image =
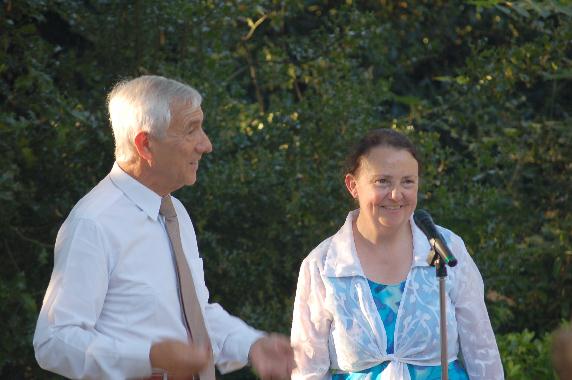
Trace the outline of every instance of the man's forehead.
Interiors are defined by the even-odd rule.
[[[178,113],[180,117],[184,118],[185,120],[192,121],[202,121],[204,115],[201,106],[196,106],[189,102],[177,102],[172,105],[171,109],[173,113]]]
[[[199,106],[197,107],[188,107],[183,109],[182,113],[184,118],[190,121],[202,121],[204,117],[204,115],[201,107]]]

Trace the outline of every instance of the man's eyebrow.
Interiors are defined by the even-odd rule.
[[[371,177],[380,178],[391,178],[395,177],[389,174],[375,173],[371,175],[373,176]],[[402,177],[404,178],[416,178],[419,176],[412,174],[410,175],[406,175]]]
[[[190,112],[188,112],[185,116],[184,114],[185,120],[185,125],[188,126],[194,126],[194,125],[202,123],[204,120],[204,114],[200,115],[194,115],[194,111]]]
[[[199,118],[191,118],[193,119],[189,119],[186,124],[187,128],[195,128],[199,126],[200,126],[203,121],[203,119]]]

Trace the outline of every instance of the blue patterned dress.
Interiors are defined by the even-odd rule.
[[[394,335],[398,310],[405,287],[405,280],[399,284],[389,285],[379,284],[368,279],[368,283],[376,306],[386,331],[387,339],[387,354],[394,354]],[[350,380],[367,379],[375,380],[379,378],[383,370],[388,366],[389,362],[384,362],[374,367],[357,372],[333,374],[332,380]],[[441,366],[423,366],[407,364],[411,380],[441,380]],[[453,362],[449,363],[448,371],[450,380],[469,380],[468,374],[458,359]]]

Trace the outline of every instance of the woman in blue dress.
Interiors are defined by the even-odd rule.
[[[387,129],[378,129],[371,132],[357,144],[347,161],[345,184],[349,193],[359,205],[358,209],[349,213],[344,224],[336,234],[325,240],[308,255],[301,266],[293,314],[292,337],[297,367],[293,374],[293,380],[311,379],[436,380],[441,379],[439,325],[439,290],[434,268],[425,262],[430,249],[427,239],[411,218],[416,207],[421,163],[414,145],[401,133]],[[448,345],[448,373],[451,380],[489,380],[504,379],[502,365],[484,301],[484,288],[481,276],[460,237],[445,228],[438,227],[458,261],[458,266],[449,270],[446,286]]]

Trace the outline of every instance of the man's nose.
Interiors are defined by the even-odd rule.
[[[204,130],[202,130],[202,140],[198,146],[199,149],[201,153],[208,153],[212,152],[213,148],[213,146],[208,136]]]

